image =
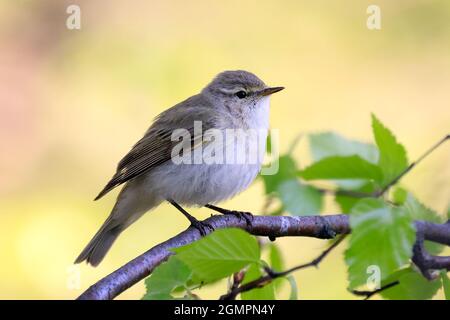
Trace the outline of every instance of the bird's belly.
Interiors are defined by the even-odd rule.
[[[163,199],[171,199],[181,204],[189,206],[202,206],[209,203],[216,203],[230,198],[244,190],[251,184],[258,174],[261,164],[215,164],[189,165],[185,164],[177,165],[169,163],[150,173],[146,179],[145,185],[146,191]]]
[[[146,180],[146,184],[148,192],[157,193],[160,198],[167,199],[171,199],[181,204],[189,206],[202,206],[209,203],[216,203],[230,198],[244,190],[251,184],[256,177],[261,167],[261,164],[213,164],[191,165],[185,164],[177,165],[168,163],[150,174]]]
[[[146,191],[153,196],[157,196],[163,199],[171,199],[181,204],[189,206],[202,206],[209,203],[216,203],[231,198],[248,187],[256,177],[261,168],[262,160],[265,150],[265,145],[268,129],[264,129],[256,133],[247,133],[243,140],[239,139],[232,143],[221,141],[216,145],[210,144],[199,153],[193,153],[193,161],[189,162],[176,163],[169,161],[148,173],[145,184]],[[219,150],[223,150],[224,158],[215,158],[223,161],[207,161],[212,154],[216,155],[222,154]],[[234,155],[228,159],[226,155]]]

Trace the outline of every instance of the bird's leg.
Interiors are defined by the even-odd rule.
[[[201,221],[197,220],[194,216],[191,215],[185,210],[177,203],[174,201],[170,199],[166,200],[180,211],[190,222],[192,226],[199,230],[200,234],[204,237],[208,232],[207,233],[206,228],[207,228],[214,232],[214,227],[208,223]]]
[[[208,204],[204,206],[206,207],[222,214],[226,215],[230,215],[230,214],[235,216],[246,221],[247,226],[251,226],[253,218],[253,216],[250,212],[246,212],[226,209],[215,206],[215,205]]]

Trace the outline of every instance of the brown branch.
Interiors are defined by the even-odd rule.
[[[430,280],[434,279],[436,275],[432,270],[437,270],[446,269],[448,272],[450,269],[450,256],[435,256],[428,253],[424,245],[425,237],[422,230],[418,230],[416,237],[416,242],[413,248],[413,256],[412,260],[419,269],[424,277]],[[449,221],[445,224],[449,226]]]
[[[246,221],[233,215],[213,216],[205,220],[216,229],[234,227],[246,230],[253,235],[271,237],[300,236],[320,238],[330,238],[332,234],[346,234],[350,232],[349,219],[347,215],[336,214],[338,215],[314,216],[300,216],[296,217],[286,216],[254,216],[251,226],[247,226]],[[174,237],[154,247],[126,264],[93,285],[80,295],[79,299],[93,299],[97,300],[112,299],[136,283],[148,276],[159,264],[168,259],[171,254],[171,249],[182,246],[200,239],[200,232],[196,229],[191,227]],[[450,246],[450,224],[437,224],[418,220],[415,224],[417,230],[423,235],[424,239]]]
[[[262,287],[270,283],[275,279],[285,276],[293,272],[310,267],[317,267],[324,258],[335,248],[343,241],[346,235],[344,234],[330,246],[325,250],[317,257],[308,263],[296,266],[285,271],[279,272],[273,270],[269,268],[264,268],[267,274],[247,283],[237,287],[236,286],[232,287],[230,291],[226,294],[221,296],[219,300],[234,300],[237,296],[239,294],[249,291],[253,289]]]

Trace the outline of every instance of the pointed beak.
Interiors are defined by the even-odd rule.
[[[260,91],[259,90],[259,95],[262,96],[267,96],[280,91],[284,89],[284,87],[268,87],[270,88],[266,88]]]

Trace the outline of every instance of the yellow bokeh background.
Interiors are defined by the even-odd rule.
[[[91,201],[114,172],[117,162],[141,136],[158,113],[200,90],[218,72],[229,69],[244,69],[254,72],[268,84],[285,86],[286,90],[272,98],[271,127],[280,130],[280,150],[286,150],[297,134],[332,130],[353,138],[371,141],[370,113],[374,112],[395,134],[406,147],[411,161],[448,132],[450,127],[450,2],[445,0],[349,1],[205,1],[44,1],[0,1],[0,299],[72,299],[97,280],[149,248],[185,229],[188,222],[170,206],[163,205],[144,217],[122,234],[100,266],[96,268],[83,265],[73,268],[72,262],[109,213],[118,190],[97,202]],[[448,146],[443,146],[401,182],[421,200],[439,212],[445,213],[449,200],[450,159]],[[343,247],[325,260],[319,268],[296,272],[300,299],[353,299],[347,291],[346,270],[342,257]],[[325,248],[325,241],[303,238],[277,239],[283,251],[286,267],[308,261]],[[252,187],[223,206],[257,213],[261,211],[264,199],[261,181],[256,181]],[[81,30],[68,30],[66,7],[77,3],[81,9]],[[368,30],[366,7],[376,3],[381,9],[381,30]],[[226,282],[199,291],[203,298],[217,298],[226,289]],[[294,154],[301,166],[309,162],[306,139],[302,139]],[[124,299],[139,299],[145,291],[141,282],[119,296]],[[199,218],[205,218],[211,213],[204,208],[191,210]],[[339,210],[329,202],[326,212],[335,213]],[[287,297],[287,285],[280,296]]]

